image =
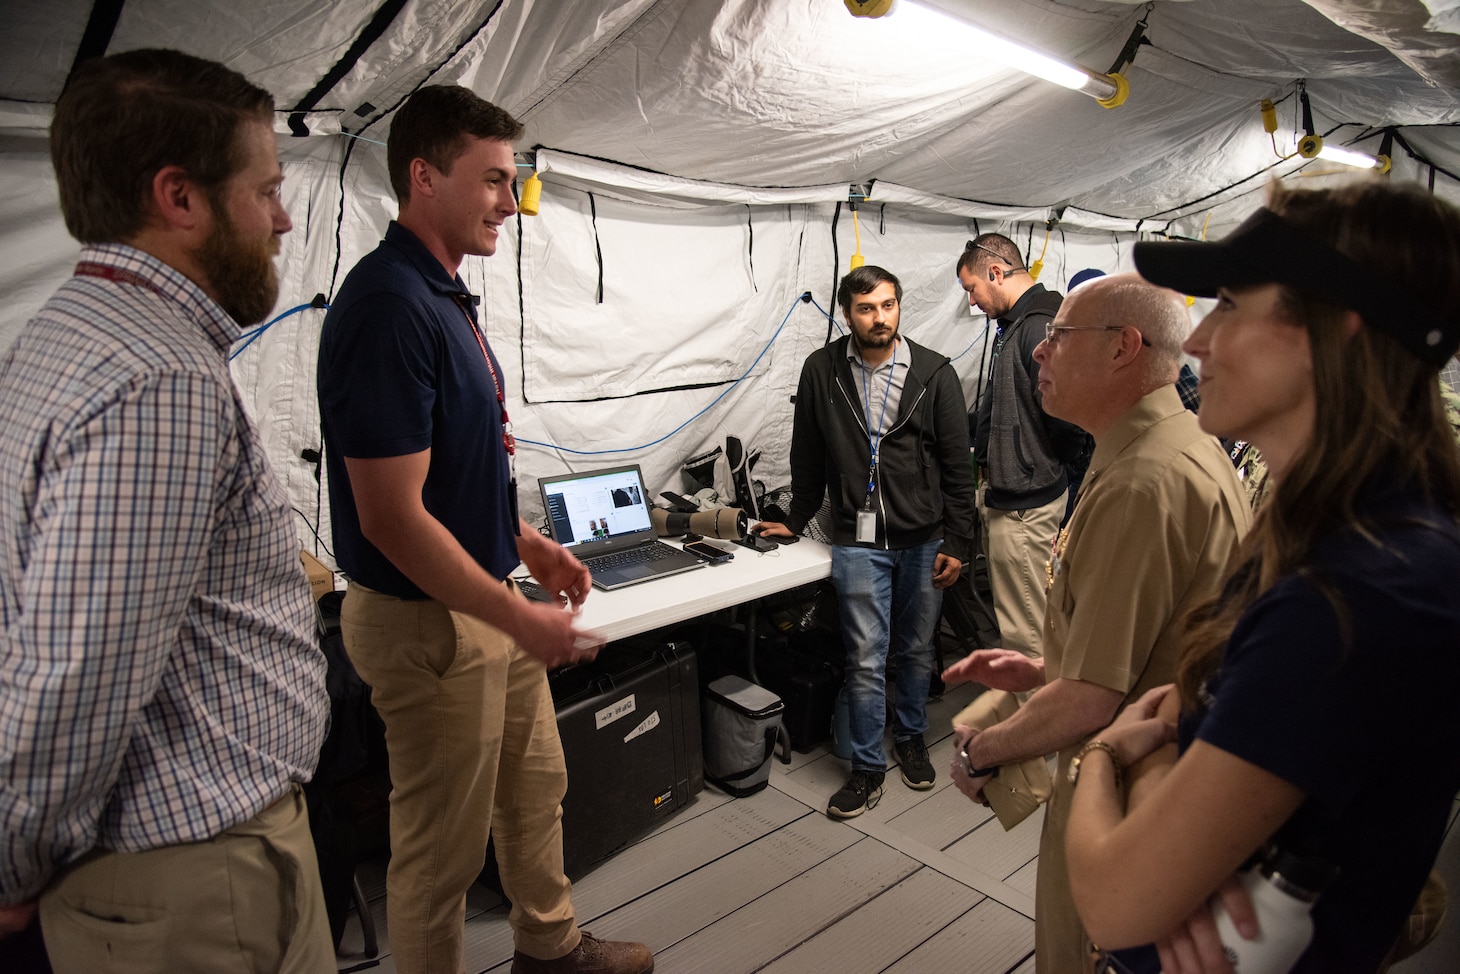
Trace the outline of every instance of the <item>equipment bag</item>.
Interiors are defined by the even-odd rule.
[[[703,702],[703,762],[705,779],[732,796],[743,797],[762,790],[768,785],[771,761],[778,738],[782,732],[783,702],[776,694],[737,675],[727,675],[712,681],[706,689]]]

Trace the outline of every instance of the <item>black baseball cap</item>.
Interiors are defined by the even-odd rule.
[[[1423,361],[1440,367],[1460,349],[1460,319],[1442,320],[1401,291],[1383,292],[1372,285],[1372,276],[1350,258],[1299,229],[1268,208],[1259,209],[1219,242],[1136,242],[1133,251],[1135,266],[1149,282],[1195,296],[1214,297],[1218,289],[1279,283],[1357,311],[1368,324],[1383,331]]]

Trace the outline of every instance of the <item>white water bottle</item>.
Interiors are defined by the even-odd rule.
[[[1241,882],[1251,900],[1259,930],[1257,939],[1247,940],[1237,931],[1219,896],[1212,898],[1212,912],[1225,953],[1236,974],[1287,974],[1309,945],[1313,934],[1312,905],[1337,872],[1324,861],[1279,850],[1266,861],[1242,874]]]

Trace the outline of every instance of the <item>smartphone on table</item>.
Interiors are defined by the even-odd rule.
[[[761,553],[773,551],[779,547],[778,541],[782,539],[763,536],[752,532],[741,538],[733,539],[734,543]]]
[[[702,541],[697,541],[684,544],[683,549],[688,552],[711,564],[723,563],[733,559],[733,553]]]
[[[750,529],[749,536],[762,540],[765,540],[777,545],[789,545],[800,541],[800,535],[793,534],[785,535],[768,535],[757,529],[762,525],[758,523]],[[761,548],[757,548],[757,550],[768,550]]]

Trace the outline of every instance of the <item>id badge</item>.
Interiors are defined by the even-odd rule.
[[[856,518],[856,541],[864,543],[875,543],[877,539],[877,516],[875,511],[869,510],[857,511]]]

